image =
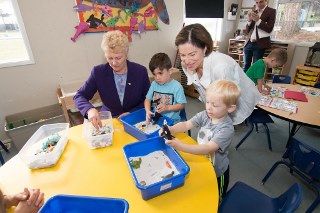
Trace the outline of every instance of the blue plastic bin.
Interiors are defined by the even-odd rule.
[[[150,139],[126,145],[123,149],[129,169],[134,180],[136,187],[141,191],[142,199],[147,200],[167,192],[184,185],[186,175],[189,173],[190,169],[184,160],[174,149],[169,146],[165,144],[164,139],[160,137],[155,137]],[[171,162],[175,165],[180,174],[171,177],[162,181],[146,186],[140,185],[136,177],[133,169],[130,164],[129,159],[131,157],[144,156],[150,153],[155,151],[159,151],[159,150],[163,151],[169,158]]]
[[[125,131],[131,135],[139,140],[143,140],[154,137],[158,137],[158,131],[153,132],[148,134],[143,132],[134,126],[134,125],[138,123],[146,120],[146,112],[144,108],[142,109],[140,109],[120,118],[120,119],[124,126]],[[157,123],[160,126],[164,125],[163,124],[164,119],[166,119],[167,123],[169,126],[173,125],[174,121],[170,118],[166,116],[162,116]]]
[[[94,197],[85,196],[65,195],[55,195],[46,201],[46,202],[43,206],[39,211],[41,213],[49,213],[66,212],[89,213],[87,212],[104,213],[106,212],[111,213],[128,213],[129,205],[127,201],[123,199],[114,198]]]

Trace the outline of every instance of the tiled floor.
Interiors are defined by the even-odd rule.
[[[270,131],[273,151],[269,151],[267,143],[267,139],[263,127],[260,127],[260,132],[256,133],[254,130],[252,133],[237,151],[233,148],[242,138],[249,129],[249,127],[243,124],[235,126],[235,136],[229,152],[230,164],[230,183],[229,188],[237,181],[242,181],[270,196],[275,197],[281,194],[295,182],[301,183],[304,193],[303,200],[297,212],[299,213],[305,212],[314,200],[316,196],[315,192],[310,188],[298,177],[289,173],[288,169],[280,166],[269,179],[265,185],[261,185],[261,181],[264,176],[271,167],[275,161],[280,160],[285,150],[286,142],[288,138],[288,133],[289,127],[288,122],[273,117],[275,124],[268,124]],[[320,151],[320,129],[301,127],[295,137],[302,140]],[[188,119],[198,112],[204,110],[204,104],[194,98],[187,97],[188,103],[186,108]],[[1,152],[6,161],[17,153],[17,149],[13,146],[12,146],[9,154]],[[191,132],[193,138],[196,139],[198,129],[193,129]],[[317,209],[313,212],[320,212],[320,204]]]

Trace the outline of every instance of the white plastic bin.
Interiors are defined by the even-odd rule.
[[[55,165],[63,152],[66,145],[68,141],[68,137],[69,123],[59,123],[55,124],[50,124],[41,126],[32,136],[22,148],[18,155],[24,161],[28,168],[33,169],[51,167]],[[55,145],[51,151],[45,152],[44,149],[47,144],[49,140],[52,140],[52,138],[58,139]]]
[[[103,127],[99,129],[98,133],[91,123],[91,122],[86,119],[84,121],[83,130],[83,134],[85,138],[90,149],[94,149],[108,146],[112,145],[113,131],[113,125],[112,116],[110,111],[103,111],[99,113],[100,117]]]

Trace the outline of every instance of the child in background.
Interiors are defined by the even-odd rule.
[[[272,50],[268,56],[255,62],[247,71],[246,74],[257,86],[259,92],[268,95],[271,89],[268,85],[266,85],[264,78],[266,69],[269,68],[279,67],[284,65],[287,61],[287,52],[286,50],[281,48],[277,48],[277,49]]]
[[[155,115],[151,110],[151,106],[159,113],[173,119],[174,123],[180,122],[180,116],[179,114],[182,109],[184,109],[184,104],[188,103],[187,102],[182,85],[171,77],[172,71],[172,66],[171,61],[167,54],[163,53],[156,53],[151,59],[149,63],[149,68],[153,75],[155,80],[152,83],[146,97],[144,104],[146,112],[146,120],[149,124],[152,115]]]
[[[200,127],[197,140],[198,145],[191,145],[182,143],[179,139],[166,140],[166,144],[177,150],[198,155],[206,155],[211,161],[216,173],[218,184],[219,196],[221,201],[227,190],[229,182],[229,168],[228,149],[232,141],[234,134],[233,120],[228,115],[236,110],[237,103],[240,96],[240,89],[238,85],[232,81],[228,80],[218,80],[211,84],[210,84],[206,91],[206,110],[198,113],[188,121],[179,123],[169,128],[169,129],[172,134],[180,132],[184,132],[195,127]]]

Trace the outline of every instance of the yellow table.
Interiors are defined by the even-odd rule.
[[[274,116],[279,118],[293,123],[292,127],[290,131],[289,136],[287,143],[287,148],[290,143],[291,138],[295,135],[296,131],[298,125],[306,126],[316,128],[320,128],[320,109],[319,111],[320,103],[320,96],[315,96],[307,95],[308,102],[305,102],[293,100],[290,101],[297,103],[297,113],[291,113],[281,110],[273,108],[267,106],[257,105],[257,107],[265,111]],[[283,87],[289,90],[293,91],[297,91],[303,86],[296,84],[297,85],[289,84],[279,84],[273,83],[275,84],[267,84],[271,87]],[[314,88],[310,89],[319,90]]]
[[[216,177],[212,166],[209,160],[203,156],[198,156],[184,153],[180,153],[190,167],[190,172],[186,177],[185,184],[181,187],[151,199],[147,201],[143,200],[139,190],[135,185],[126,162],[122,149],[125,144],[137,141],[135,138],[124,132],[123,125],[118,120],[114,119],[114,133],[112,146],[93,150],[89,149],[82,135],[82,125],[77,126],[70,128],[68,143],[57,165],[51,168],[32,170],[28,169],[18,156],[12,158],[4,166],[0,167],[0,186],[5,194],[10,194],[20,192],[24,187],[39,188],[45,193],[45,198],[47,199],[57,194],[66,194],[107,197],[122,198],[128,200],[130,213],[155,212],[217,212],[218,204],[218,193]],[[195,141],[184,133],[174,135],[188,144],[196,143]]]

